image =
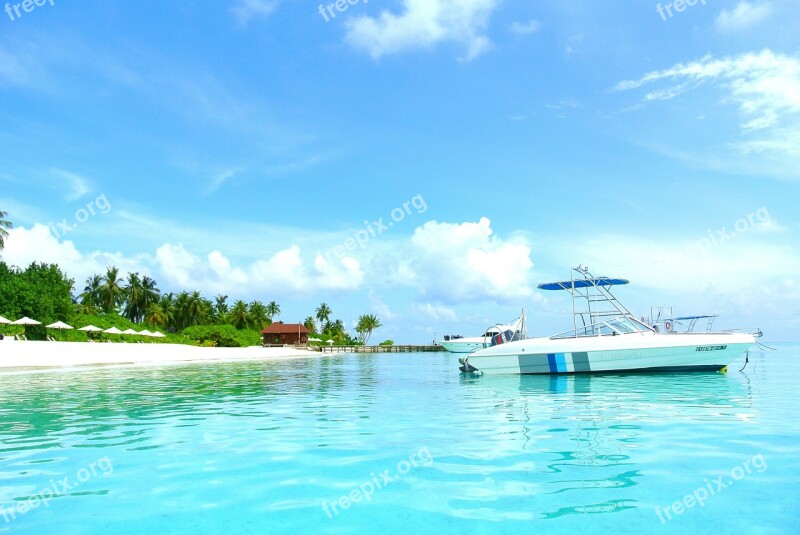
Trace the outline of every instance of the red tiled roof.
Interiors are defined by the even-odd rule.
[[[301,324],[292,324],[274,323],[261,331],[262,334],[284,334],[295,333],[308,334],[310,331],[306,327]]]

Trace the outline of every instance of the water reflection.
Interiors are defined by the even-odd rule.
[[[576,514],[618,513],[638,506],[639,499],[635,487],[642,483],[651,464],[659,455],[652,445],[661,441],[661,435],[672,433],[675,427],[711,429],[716,426],[739,425],[753,416],[753,404],[747,375],[735,372],[731,375],[690,373],[627,375],[499,376],[461,377],[460,383],[470,401],[488,400],[480,409],[487,415],[495,434],[492,445],[495,458],[519,459],[519,451],[527,452],[528,469],[516,475],[533,489],[526,500],[515,499],[502,488],[477,500],[457,500],[452,506],[464,517],[471,516],[471,509],[478,507],[485,511],[489,501],[496,515],[512,519],[507,515],[537,512],[536,517],[547,519]]]

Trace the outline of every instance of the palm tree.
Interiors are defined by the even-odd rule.
[[[164,314],[165,320],[165,326],[174,330],[177,330],[175,323],[175,298],[173,293],[169,293],[161,296],[158,304]]]
[[[160,295],[160,291],[156,286],[157,282],[148,276],[144,276],[141,283],[142,289],[140,307],[142,311],[146,314],[151,305],[157,303]]]
[[[0,211],[0,250],[4,249],[5,240],[8,236],[7,230],[12,228],[13,224],[9,221],[5,219],[8,214],[4,211]]]
[[[336,319],[333,323],[329,325],[329,329],[332,335],[332,338],[334,338],[338,344],[344,343],[346,338],[350,338],[349,337],[346,332],[346,329],[344,323],[341,319]]]
[[[228,315],[229,321],[234,327],[240,330],[249,327],[250,321],[247,305],[243,300],[237,300]]]
[[[305,319],[305,320],[303,324],[310,332],[315,333],[317,332],[317,326],[315,321],[315,317],[310,316]]]
[[[366,345],[373,331],[381,326],[380,320],[374,314],[369,314],[360,316],[356,326],[356,330],[359,334],[362,342]]]
[[[174,301],[173,314],[173,321],[176,331],[180,331],[189,326],[190,306],[190,295],[185,291],[178,294]]]
[[[100,294],[101,296],[102,277],[96,274],[86,279],[86,285],[81,296],[80,304],[90,307],[97,307],[101,304]]]
[[[168,317],[167,315],[159,303],[152,303],[148,308],[145,316],[145,320],[150,324],[157,326],[162,326],[162,327],[167,325]]]
[[[76,314],[83,315],[91,315],[93,316],[98,315],[100,310],[98,306],[86,303],[87,302],[81,302],[74,305],[74,310]]]
[[[124,292],[119,280],[119,269],[115,267],[109,267],[107,271],[106,275],[102,277],[102,284],[100,288],[101,307],[105,313],[110,313],[115,312],[118,306],[121,302],[123,298]]]
[[[125,306],[123,315],[131,321],[137,323],[147,310],[141,308],[142,302],[142,292],[143,294],[142,282],[138,273],[129,273],[127,281],[127,286],[124,288]]]
[[[202,297],[199,291],[193,291],[189,298],[188,317],[188,326],[202,325],[208,323],[208,316],[211,310],[212,306],[210,302]]]
[[[276,317],[280,315],[280,306],[276,301],[271,301],[266,307],[266,313],[270,320],[272,320]]]
[[[316,317],[322,325],[328,324],[328,320],[332,312],[329,306],[325,303],[321,303],[316,310]]]
[[[264,306],[264,304],[259,301],[253,301],[249,306],[249,320],[251,325],[261,330],[271,323],[271,317],[269,314],[269,308],[274,302],[270,303],[270,305]]]
[[[226,301],[228,297],[227,295],[218,294],[214,299],[215,299],[213,307],[215,319],[216,322],[221,324],[225,323],[229,308]]]

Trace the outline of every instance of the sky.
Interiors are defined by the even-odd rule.
[[[536,289],[539,283],[569,279],[571,267],[588,266],[594,275],[630,279],[616,294],[634,314],[647,316],[652,305],[671,305],[676,315],[718,313],[717,328],[762,327],[766,341],[800,341],[800,31],[800,4],[793,0],[658,2],[645,1],[353,0],[328,3],[281,0],[84,1],[40,0],[32,4],[0,3],[0,207],[14,224],[1,255],[8,264],[24,267],[34,261],[58,263],[81,292],[86,278],[111,266],[152,276],[162,292],[200,291],[206,296],[279,302],[283,322],[302,322],[323,301],[351,328],[360,314],[375,313],[383,324],[373,339],[425,344],[445,334],[477,335],[490,325],[513,320],[524,307],[530,335],[549,335],[572,327],[568,296]]]

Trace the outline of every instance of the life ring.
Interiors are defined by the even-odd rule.
[[[665,328],[668,332],[669,331],[672,329],[672,325],[670,321],[666,321],[665,324]]]

